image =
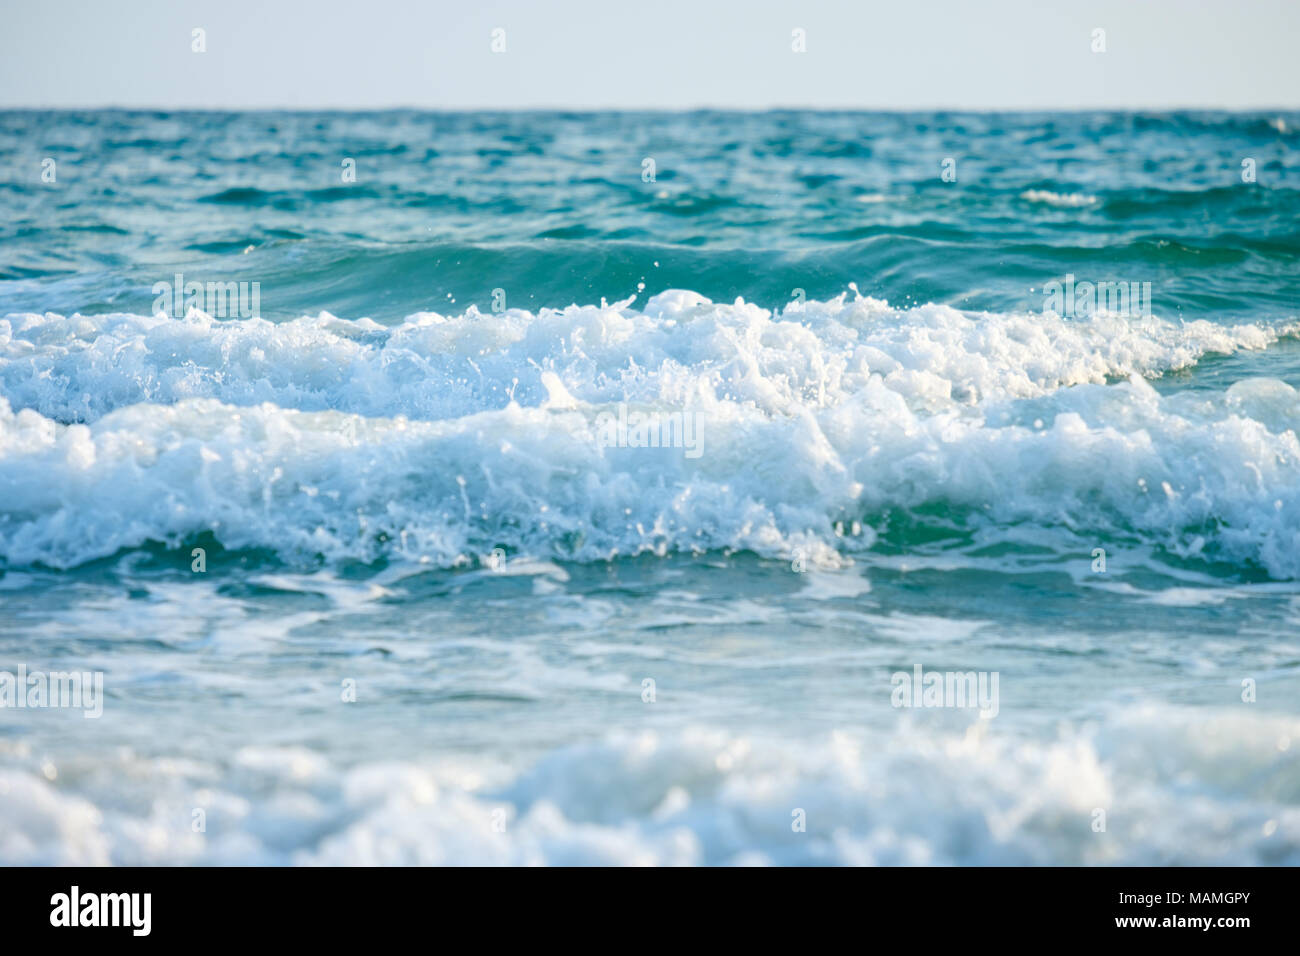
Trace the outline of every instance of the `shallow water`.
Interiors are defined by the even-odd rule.
[[[69,708],[0,708],[0,862],[1300,863],[1300,380],[1297,114],[162,114],[0,112],[0,449],[0,670],[103,672],[102,717]],[[153,315],[157,290],[180,272],[188,282],[259,282],[261,318]],[[898,707],[894,676],[933,671],[997,675],[996,707]],[[1045,286],[1073,281],[1150,283],[1150,310],[1049,312]],[[654,448],[607,442],[609,423],[638,413],[689,416],[694,445]]]

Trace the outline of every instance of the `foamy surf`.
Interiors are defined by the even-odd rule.
[[[1300,724],[1288,717],[1138,707],[1033,742],[973,725],[966,731],[906,726],[898,733],[838,732],[804,744],[708,729],[626,735],[553,749],[518,770],[469,756],[430,762],[365,762],[342,766],[302,748],[244,747],[225,764],[202,759],[158,761],[122,752],[105,757],[118,782],[112,794],[81,793],[77,782],[57,789],[35,769],[0,770],[0,811],[11,824],[0,836],[0,860],[17,865],[1127,865],[1300,865],[1300,800],[1293,743],[1300,740]],[[195,805],[206,808],[204,832],[189,827]],[[1093,826],[1106,807],[1105,829]],[[64,771],[82,772],[75,760]]]
[[[901,311],[867,298],[795,304],[780,316],[743,303],[716,305],[693,293],[669,292],[636,311],[631,303],[505,315],[416,316],[394,329],[325,316],[281,324],[190,319],[9,317],[1,374],[12,405],[0,405],[0,482],[6,490],[0,553],[9,564],[69,567],[158,541],[175,548],[208,533],[229,549],[265,549],[290,562],[402,559],[449,567],[476,563],[495,549],[547,559],[596,561],[635,555],[739,550],[787,560],[795,551],[830,567],[870,550],[878,534],[902,516],[945,512],[944,523],[966,536],[1030,522],[1060,530],[1064,547],[1136,537],[1178,556],[1250,564],[1280,579],[1300,574],[1300,476],[1296,389],[1276,379],[1243,380],[1225,391],[1159,394],[1146,380],[1214,354],[1266,348],[1295,328],[1120,318],[968,314],[938,305]],[[662,448],[627,440],[628,420],[671,424]]]
[[[504,406],[512,400],[529,407],[545,400],[541,374],[550,370],[573,395],[589,403],[730,400],[776,415],[844,403],[874,378],[915,403],[934,408],[999,399],[1035,397],[1068,386],[1139,374],[1151,376],[1192,365],[1206,355],[1264,348],[1300,330],[1298,323],[1224,325],[1105,314],[1070,320],[1050,313],[967,313],[940,304],[898,309],[869,296],[795,303],[778,313],[746,303],[721,304],[689,291],[668,291],[651,297],[639,310],[631,299],[610,305],[481,314],[474,306],[460,314],[419,313],[392,327],[325,314],[279,323],[260,320],[219,320],[196,311],[179,321],[163,315],[11,315],[0,321],[0,383],[14,408],[31,408],[60,421],[88,422],[125,405],[209,398],[236,405],[270,402],[284,408],[349,412],[369,417],[454,418]]]

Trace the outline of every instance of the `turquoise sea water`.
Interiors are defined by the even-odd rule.
[[[1300,863],[1300,114],[415,113],[150,113],[0,112],[0,672],[102,672],[104,712],[0,706],[0,863]],[[898,706],[898,681],[916,669],[997,677],[996,708]],[[256,285],[256,308],[157,310],[159,295],[189,282]],[[607,425],[655,415],[695,427],[695,447],[645,447]],[[1132,302],[1088,307],[1080,290],[1105,282],[1144,292]]]

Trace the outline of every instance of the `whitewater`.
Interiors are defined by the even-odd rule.
[[[0,700],[0,740],[0,864],[1300,865],[1300,189],[1300,118],[1290,114],[463,113],[6,112],[0,115],[0,373]],[[257,309],[245,316],[152,306],[178,277],[255,292]],[[1142,313],[1050,308],[1064,286],[1140,289]],[[50,700],[62,674],[85,675],[95,710]],[[926,697],[925,674],[986,695]],[[951,143],[964,143],[955,182],[939,176]],[[356,157],[356,182],[339,182],[339,156]],[[1257,182],[1241,181],[1241,155],[1256,159]],[[44,156],[57,159],[57,182],[39,180]]]
[[[1279,579],[1297,572],[1297,391],[1278,379],[1247,379],[1219,392],[1161,396],[1145,379],[1193,365],[1204,355],[1266,348],[1300,328],[1098,317],[1073,323],[1051,315],[969,315],[938,305],[901,310],[867,297],[797,304],[778,315],[740,302],[722,306],[690,292],[665,292],[645,304],[450,316],[419,314],[392,328],[325,315],[282,323],[130,316],[11,316],[0,325],[2,479],[10,503],[0,527],[0,552],[10,564],[67,567],[156,541],[175,546],[208,531],[230,549],[268,549],[293,562],[394,557],[457,567],[500,547],[533,557],[600,561],[646,553],[742,550],[779,558],[800,547],[832,565],[873,543],[886,515],[942,506],[955,533],[1023,523],[1061,527],[1064,540],[1137,536],[1169,552],[1251,562]],[[616,403],[695,412],[710,443],[706,460],[601,446],[593,422]],[[847,521],[862,529],[848,541],[837,529]]]

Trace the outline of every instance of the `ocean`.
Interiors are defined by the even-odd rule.
[[[0,864],[1231,864],[1300,863],[1300,113],[166,112],[0,111]]]

